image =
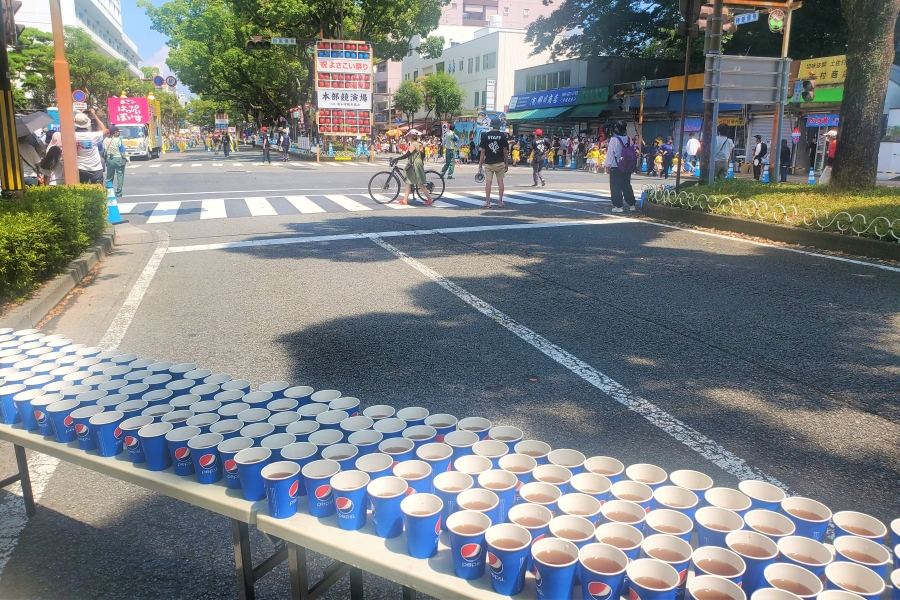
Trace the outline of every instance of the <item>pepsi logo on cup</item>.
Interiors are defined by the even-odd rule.
[[[591,598],[595,600],[606,600],[610,597],[612,590],[611,586],[599,581],[588,583],[588,592]]]
[[[479,558],[481,551],[481,545],[476,543],[469,543],[462,546],[460,550],[461,557],[466,561],[475,561]]]
[[[35,410],[34,412],[36,420],[39,424],[43,424],[46,422],[47,416],[45,413],[39,410]]]
[[[89,432],[89,428],[83,424],[75,424],[75,430],[77,435],[82,438],[87,436]]]
[[[535,580],[536,587],[540,587],[542,583],[542,578],[539,571],[537,564],[536,562],[533,566],[533,572]]]
[[[66,415],[63,420],[63,423],[66,428],[69,428],[73,426],[74,421],[70,415]]]
[[[120,427],[117,426],[114,431],[114,436],[116,439],[120,439],[122,437],[123,433]],[[189,452],[186,454],[189,455]]]
[[[688,569],[686,568],[680,572],[679,575],[679,585],[681,585],[685,580]]]
[[[316,488],[315,493],[316,498],[321,502],[326,502],[331,500],[332,494],[332,489],[330,485],[324,484],[326,485],[321,485]]]
[[[497,556],[489,551],[487,553],[487,562],[491,572],[494,575],[500,575],[503,571],[503,565]]]
[[[435,535],[439,535],[441,531],[441,517],[439,516],[436,522],[435,529]]]
[[[185,461],[190,458],[190,450],[187,446],[176,449],[174,453],[176,459],[180,461]]]
[[[225,460],[224,467],[225,471],[229,473],[237,473],[237,463],[233,459]]]
[[[340,514],[345,515],[352,513],[354,505],[351,499],[343,497],[338,497],[335,502],[337,510]]]
[[[131,436],[126,436],[124,441],[124,445],[129,449],[134,449],[138,447],[139,441],[137,437]]]
[[[405,493],[406,496],[409,496],[416,493],[416,490],[411,487],[408,487]]]
[[[546,537],[546,534],[543,534],[533,539],[532,545],[537,542]]]
[[[299,479],[293,482],[288,491],[289,497],[293,498],[297,498],[299,494],[300,483]]]
[[[198,460],[199,465],[203,468],[210,468],[214,466],[216,461],[216,456],[213,454],[206,454],[208,455],[201,456]]]
[[[629,600],[641,600],[640,596],[636,593],[634,589],[630,589],[629,592]]]

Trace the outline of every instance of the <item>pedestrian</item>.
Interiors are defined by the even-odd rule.
[[[424,166],[424,148],[422,144],[419,140],[420,132],[415,129],[410,129],[407,134],[409,141],[408,151],[390,162],[392,168],[399,161],[408,158],[409,161],[405,169],[406,176],[405,179],[406,186],[403,198],[397,203],[405,206],[414,185],[418,187],[419,191],[426,196],[425,205],[433,204],[433,200],[428,189],[425,185],[426,181]]]
[[[115,183],[115,195],[117,199],[122,198],[125,173],[125,169],[128,159],[125,147],[121,139],[121,135],[119,129],[116,125],[111,125],[108,130],[109,136],[103,140],[102,151],[106,161],[106,177],[105,179],[107,186],[111,183]]]
[[[89,109],[88,114],[82,113],[77,114],[74,119],[78,169],[80,183],[91,184],[104,184],[105,176],[100,150],[104,137],[109,131],[99,119],[93,109]],[[91,125],[92,121],[96,124],[98,131],[91,131]]]
[[[785,183],[787,182],[787,177],[790,166],[791,158],[791,150],[786,139],[782,139],[781,144],[779,161],[780,163],[780,182]]]
[[[491,130],[481,134],[480,148],[479,171],[484,173],[485,179],[485,208],[491,208],[491,192],[493,177],[496,176],[498,180],[498,199],[497,206],[503,209],[504,178],[509,166],[509,143],[507,133],[500,131],[501,121],[495,117],[490,122]]]
[[[727,175],[728,167],[734,147],[734,142],[728,136],[729,126],[725,124],[720,124],[717,128],[717,133],[715,145],[716,150],[714,157],[714,175],[715,179],[719,179],[723,178]]]
[[[283,153],[282,161],[288,162],[290,157],[289,153],[291,144],[291,139],[287,129],[282,130],[281,142],[281,146]]]
[[[24,184],[36,186],[42,184],[40,166],[41,158],[39,154],[29,142],[29,135],[17,138],[21,168],[22,168]]]
[[[754,137],[756,144],[752,160],[753,166],[754,179],[758,181],[760,180],[763,160],[767,154],[768,150],[767,144],[763,143],[760,135],[755,135]]]
[[[231,149],[232,139],[228,130],[225,130],[221,138],[224,157],[227,158],[229,157]]]
[[[631,182],[631,175],[637,169],[638,153],[637,147],[627,135],[627,123],[622,119],[612,124],[608,123],[604,127],[606,136],[609,140],[607,151],[607,156],[604,166],[609,168],[609,176],[611,199],[614,206],[611,212],[618,213],[624,212],[623,204],[628,204],[630,212],[636,211],[636,202]]]
[[[61,132],[52,132],[52,136],[47,145],[46,155],[40,164],[44,177],[44,184],[51,186],[61,185],[65,183],[63,166]]]
[[[830,181],[837,145],[837,130],[830,130],[825,135],[826,142],[825,159],[825,166],[819,179],[819,184],[826,184]]]
[[[700,141],[696,138],[694,133],[690,133],[689,138],[685,144],[685,149],[686,161],[690,163],[694,169],[696,167],[697,154],[700,148]]]
[[[668,179],[674,158],[674,151],[673,138],[669,135],[666,141],[661,145],[662,157],[662,171],[661,176],[666,179]]]
[[[271,148],[271,141],[268,134],[266,126],[261,129],[261,137],[260,141],[263,153],[263,162],[268,162],[269,165],[271,165],[271,158],[270,154]]]
[[[561,158],[561,142],[558,136],[554,136],[552,140],[552,150],[554,158],[550,165],[552,169],[556,169]]]
[[[533,154],[532,158],[533,180],[532,188],[538,186],[538,180],[541,186],[545,186],[545,181],[541,174],[549,145],[546,140],[542,137],[542,130],[537,128],[531,136],[531,145]]]
[[[459,143],[459,139],[455,131],[455,123],[449,125],[448,129],[444,137],[443,143],[444,149],[444,165],[441,171],[441,175],[445,176],[449,179],[453,179],[457,151]]]

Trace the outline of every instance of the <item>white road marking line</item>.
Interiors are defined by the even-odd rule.
[[[650,423],[717,466],[740,480],[751,479],[762,479],[787,491],[787,487],[782,482],[747,464],[745,460],[734,454],[710,438],[641,397],[609,377],[532,330],[514,320],[499,310],[377,236],[372,236],[372,241],[415,269],[437,284],[509,331],[617,402],[646,419]]]
[[[454,200],[458,200],[465,203],[480,206],[484,205],[484,200],[477,200],[468,196],[461,195],[461,194],[445,192],[441,197]]]
[[[550,194],[559,197],[582,201],[586,201],[599,202],[604,201],[608,202],[609,200],[598,197],[596,193],[586,192],[576,192],[568,193],[557,191],[551,191],[536,191],[532,193],[539,195]]]
[[[236,162],[232,164],[234,165],[232,166],[244,166],[243,163],[238,162]]]
[[[227,218],[227,216],[224,199],[210,199],[201,201],[201,209],[200,220]]]
[[[142,165],[130,165],[126,166],[126,169],[136,169],[140,167]]]
[[[327,211],[305,196],[293,195],[295,196],[284,196],[286,200],[290,203],[299,211],[304,214],[317,213],[323,213]]]
[[[119,203],[118,206],[121,214],[129,213],[133,210],[137,203]]]
[[[526,198],[548,202],[559,203],[570,203],[575,201],[559,198],[559,199],[546,196],[541,196],[536,194],[513,190],[505,190],[505,196],[509,195],[509,196]]]
[[[252,216],[277,216],[277,212],[264,197],[250,197],[246,198],[243,198]]]
[[[223,163],[212,163],[212,166],[215,167],[222,167],[223,165]]]
[[[451,203],[445,202],[441,200],[435,200],[431,206],[438,208],[460,208],[459,206]]]
[[[418,208],[417,206],[410,204],[400,204],[397,202],[392,202],[385,205],[389,208],[397,210],[412,209]]]
[[[182,167],[183,165],[183,163],[176,163],[170,165],[170,168],[175,168]]]
[[[161,164],[151,164],[153,165],[148,165],[148,168],[158,168],[162,166]]]
[[[177,216],[177,212],[181,205],[182,201],[168,201],[166,202],[161,202],[157,204],[147,221],[148,224],[152,223],[173,222]]]
[[[634,219],[607,219],[600,219],[546,222],[513,224],[509,225],[494,225],[448,228],[413,230],[389,231],[372,233],[344,234],[270,239],[183,246],[169,248],[168,253],[175,253],[263,246],[287,245],[329,241],[340,241],[364,239],[375,237],[401,237],[446,234],[549,228],[590,225],[605,225],[623,222],[641,222]]]
[[[201,167],[202,165],[202,163],[193,163],[192,162],[191,167]]]
[[[325,195],[325,197],[349,211],[367,211],[372,210],[372,208],[355,201],[343,195]]]

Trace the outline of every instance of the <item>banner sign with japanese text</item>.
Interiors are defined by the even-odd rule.
[[[147,123],[150,119],[150,113],[148,103],[148,99],[144,97],[136,97],[134,98],[108,98],[108,110],[110,117],[110,123],[118,125],[138,125]]]
[[[318,40],[316,44],[316,76],[317,118],[319,132],[323,134],[336,134],[367,135],[371,133],[373,77],[374,71],[371,45],[363,41],[329,40]]]
[[[798,78],[802,80],[814,76],[818,85],[841,84],[845,82],[846,74],[846,55],[836,56],[803,60],[800,64],[798,72]]]
[[[578,96],[580,88],[567,88],[524,94],[511,97],[509,104],[509,111],[525,110],[530,109],[563,106],[574,106],[578,101]]]

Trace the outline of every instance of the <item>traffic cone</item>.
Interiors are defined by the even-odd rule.
[[[734,169],[733,162],[729,161],[729,166],[728,171],[726,177],[726,179],[734,179]]]
[[[762,176],[761,183],[770,183],[770,177],[769,175],[768,164],[763,163],[763,171]]]
[[[108,220],[109,224],[117,224],[122,222],[122,220],[113,187],[112,181],[111,180],[107,182],[107,198]]]
[[[816,183],[815,175],[815,171],[813,167],[811,167],[809,171],[808,184],[811,185],[815,185]]]
[[[572,170],[576,170],[577,166],[577,162],[574,156],[573,156],[570,161],[570,169]]]

